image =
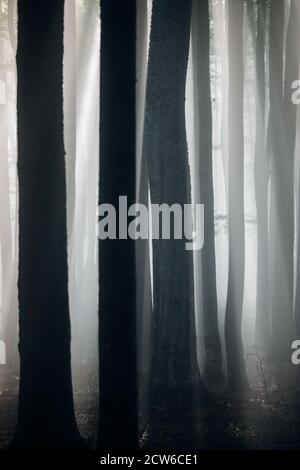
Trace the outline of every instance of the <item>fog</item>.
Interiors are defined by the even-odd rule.
[[[284,2],[281,24],[272,8],[267,8],[264,26],[270,30],[264,39],[263,48],[265,102],[259,102],[257,58],[259,54],[259,6],[246,1],[242,18],[242,71],[230,45],[239,29],[229,34],[236,12],[232,6],[233,0],[211,0],[210,7],[209,40],[209,59],[212,123],[212,155],[214,214],[214,230],[218,327],[222,346],[222,369],[227,375],[226,344],[226,309],[238,310],[239,296],[242,295],[241,327],[242,339],[241,350],[250,387],[266,387],[259,366],[261,355],[265,357],[278,346],[279,362],[289,353],[291,340],[295,338],[294,319],[299,316],[299,190],[299,128],[298,109],[290,107],[291,83],[298,78],[299,64],[297,38],[300,10],[293,0]],[[87,393],[93,405],[98,401],[98,331],[99,277],[98,249],[102,249],[97,237],[99,185],[99,142],[101,96],[99,92],[100,74],[100,36],[101,26],[99,2],[95,0],[65,0],[63,83],[64,136],[67,190],[68,286],[72,336],[72,365],[77,413],[80,413],[81,393]],[[18,382],[18,222],[16,57],[17,37],[16,0],[1,0],[0,5],[0,195],[0,339],[6,347],[6,361]],[[152,241],[137,240],[136,245],[136,272],[138,373],[142,418],[146,419],[148,377],[151,366],[152,316],[154,289],[153,249]],[[144,138],[145,110],[147,106],[147,71],[151,32],[152,0],[138,2],[137,16],[136,85],[136,202],[151,204],[151,196]],[[192,202],[202,203],[200,179],[198,115],[195,106],[197,98],[195,47],[191,37],[186,82],[185,115]],[[202,253],[194,251],[193,260],[197,357],[201,374],[204,374],[206,356],[203,293],[205,284]],[[258,312],[263,293],[257,292],[262,276],[259,265],[258,211],[267,227],[268,259],[266,274],[270,292],[265,293],[267,325],[270,330],[267,345],[258,336]],[[263,131],[261,156],[266,168],[255,167],[260,123],[265,127]],[[232,89],[236,73],[243,75],[241,87],[235,94],[242,93],[242,108]],[[243,117],[235,136],[232,123],[238,118],[232,110],[239,109]],[[244,243],[242,247],[235,243],[239,230],[244,231]],[[275,58],[278,44],[284,52],[282,59]],[[234,269],[236,265],[241,268],[242,276]]]
[[[68,211],[69,291],[72,332],[73,369],[86,368],[88,374],[96,374],[98,282],[97,253],[98,245],[96,236],[97,218],[99,139],[99,123],[100,21],[97,1],[67,0],[65,4],[65,46],[67,50],[64,62],[64,105]],[[223,331],[228,275],[228,237],[226,196],[228,159],[226,114],[228,105],[227,87],[228,83],[227,46],[226,36],[227,26],[225,2],[215,0],[212,4],[210,59],[213,123],[213,167],[215,207],[215,228],[217,284],[220,331]],[[4,336],[5,319],[11,304],[16,299],[17,279],[14,269],[17,264],[17,243],[16,136],[16,82],[15,51],[12,47],[8,24],[6,22],[1,37],[1,62],[2,66],[1,93],[1,112],[6,114],[3,122],[8,126],[1,126],[1,241],[1,331]],[[246,18],[244,28],[244,131],[245,263],[245,277],[243,311],[243,337],[246,348],[255,345],[256,266],[256,215],[254,177],[255,101],[255,82],[253,36],[249,22]],[[152,2],[148,1],[146,20],[147,29],[142,29],[143,43],[138,43],[141,68],[137,84],[138,91],[137,112],[137,162],[141,157],[143,105],[145,99],[146,65],[150,29],[151,7]],[[190,50],[186,92],[186,123],[194,200],[197,200],[197,180],[195,172],[193,98],[193,64]],[[195,287],[196,305],[201,305],[201,279]],[[141,164],[137,163],[137,189],[141,186]],[[3,17],[8,15],[7,2],[3,1],[1,5]],[[15,21],[15,3],[12,8]],[[197,332],[201,337],[201,325]],[[14,320],[13,329],[18,328]],[[199,275],[195,268],[196,280]],[[199,351],[200,364],[202,359]]]

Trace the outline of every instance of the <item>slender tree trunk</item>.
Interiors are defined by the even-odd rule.
[[[205,355],[205,364],[203,376],[208,386],[213,388],[223,386],[224,378],[222,367],[222,360],[221,345],[219,333],[216,281],[215,248],[214,227],[214,202],[212,156],[212,120],[210,74],[209,39],[209,7],[208,0],[194,0],[192,18],[192,40],[194,83],[194,112],[196,127],[195,137],[196,151],[196,166],[199,179],[200,195],[200,203],[204,204],[205,209],[204,224],[204,244],[201,253],[203,320]]]
[[[227,359],[228,387],[229,391],[238,395],[242,393],[247,389],[247,385],[241,328],[245,269],[245,241],[244,218],[244,153],[243,130],[243,83],[244,79],[243,66],[243,30],[244,2],[240,0],[228,2],[228,43],[229,65],[229,78],[228,99],[229,103],[228,114],[228,141],[229,145],[228,164],[228,218],[229,240],[229,263],[228,286],[225,320],[225,336]]]
[[[289,187],[291,193],[290,198],[294,202],[293,182],[295,149],[296,141],[297,107],[292,103],[291,96],[292,84],[295,78],[299,76],[299,62],[298,39],[300,24],[300,4],[295,0],[291,0],[290,9],[290,14],[287,33],[286,54],[285,80],[284,85],[284,120],[286,128],[286,148],[284,156],[287,160],[290,168],[290,173],[292,178]],[[298,248],[297,255],[296,274],[295,309],[295,332],[292,328],[292,340],[299,338],[300,330],[300,322],[298,323],[300,316],[300,288],[299,284],[300,274],[300,257]],[[293,246],[290,246],[290,252],[289,257],[291,264],[290,270],[293,270]],[[292,231],[294,229],[294,204],[291,209],[293,211],[291,214],[292,220],[290,223]],[[293,296],[293,276],[291,279],[292,285],[290,288]],[[294,243],[293,232],[290,243]],[[298,217],[298,227],[300,227],[300,220]],[[298,241],[300,231],[298,229]],[[299,204],[298,209],[299,212]]]
[[[66,171],[67,214],[67,234],[69,278],[69,294],[70,314],[72,321],[72,353],[77,352],[78,336],[78,318],[75,314],[81,307],[77,296],[83,289],[79,289],[76,283],[76,265],[78,261],[78,257],[75,248],[74,232],[75,226],[76,186],[76,168],[77,114],[77,17],[76,13],[77,5],[75,0],[65,0],[64,11],[64,66],[63,70],[64,74],[64,132]],[[77,363],[78,356],[74,362]]]
[[[139,386],[140,390],[139,399],[139,406],[143,413],[141,413],[145,419],[145,411],[148,400],[148,389],[147,385],[149,376],[150,356],[150,348],[151,344],[150,337],[152,306],[151,279],[150,266],[149,240],[138,239],[136,242],[136,250],[137,310],[138,314],[137,321],[138,347],[139,379]],[[147,13],[147,0],[138,0],[137,5],[137,74],[136,97],[136,117],[137,129],[136,140],[137,162],[136,166],[137,194],[136,196],[137,202],[143,204],[148,207],[148,175],[147,162],[142,151],[144,119],[147,66],[147,38],[148,40],[147,27],[148,22]]]
[[[258,5],[256,48],[256,129],[254,166],[256,207],[257,211],[257,286],[256,309],[256,322],[255,326],[256,334],[256,343],[263,351],[268,352],[270,345],[269,295],[268,244],[268,194],[269,172],[269,160],[267,155],[266,146],[265,112],[266,108],[265,75],[265,44],[266,12],[267,4],[266,0],[259,0]]]
[[[296,110],[286,95],[291,93],[291,82],[298,73],[298,68],[299,60],[294,55],[299,51],[292,52],[298,42],[293,43],[293,39],[296,17],[295,12],[290,18],[287,35],[286,50],[285,82],[284,86],[285,100],[283,94],[283,48],[284,26],[284,2],[271,0],[270,21],[270,113],[271,151],[271,211],[270,234],[270,262],[271,270],[270,277],[272,334],[272,353],[273,359],[290,360],[290,350],[292,338],[293,316],[293,259],[294,237],[294,164],[295,122]],[[293,1],[291,5],[293,13]]]
[[[99,7],[95,1],[84,4],[76,4],[76,52],[78,52],[76,62],[76,126],[77,130],[76,141],[76,165],[78,176],[76,186],[76,211],[72,234],[69,244],[71,254],[70,275],[70,297],[71,315],[73,327],[73,340],[72,349],[78,369],[78,365],[85,361],[85,367],[90,367],[98,355],[97,335],[95,337],[95,328],[98,320],[94,313],[98,308],[98,273],[97,250],[98,242],[95,238],[96,227],[97,221],[95,217],[98,203],[98,176],[99,150],[99,131],[98,117],[99,111],[99,79],[100,65],[99,44],[100,40]]]
[[[87,314],[86,321],[83,321],[82,311],[86,308],[85,297],[94,280],[96,266],[89,265],[85,272],[86,250],[81,249],[84,242],[87,249],[94,249],[94,243],[90,237],[94,237],[95,231],[86,217],[86,212],[90,210],[91,199],[97,204],[97,166],[98,154],[95,149],[99,144],[97,137],[98,131],[94,130],[97,125],[96,105],[97,99],[96,84],[99,67],[93,59],[97,47],[96,39],[99,17],[99,6],[96,1],[87,2],[76,2],[76,12],[72,11],[73,20],[76,13],[76,57],[72,57],[76,62],[76,101],[75,105],[76,111],[76,140],[73,144],[76,148],[76,162],[72,161],[74,174],[72,184],[74,184],[75,170],[75,163],[81,174],[75,185],[75,201],[69,203],[74,204],[73,234],[69,240],[69,245],[71,257],[70,272],[70,290],[72,294],[70,298],[71,314],[73,329],[73,352],[78,361],[82,361],[84,350],[92,344],[87,337],[91,317]]]
[[[228,62],[228,0],[224,2],[220,0],[220,4],[218,10],[222,16],[221,17],[221,39],[223,44],[224,42],[224,47],[221,47],[221,56],[222,84],[222,101],[221,134],[221,139],[222,157],[224,177],[224,183],[227,201],[228,201],[228,153],[229,149],[228,136],[228,127],[227,123],[228,115],[228,109],[229,105],[228,100],[228,81],[229,77]]]
[[[14,54],[15,56],[17,45],[16,24],[15,16],[16,10],[16,0],[9,0],[7,1],[8,11],[8,30],[10,43]]]
[[[191,1],[169,0],[162,2],[154,0],[153,4],[147,82],[144,136],[144,154],[147,159],[152,204],[172,204],[177,203],[182,206],[191,202],[191,188],[187,149],[185,122],[185,88],[189,43],[191,12]],[[150,404],[155,407],[160,406],[179,410],[195,406],[196,401],[205,390],[201,380],[197,361],[194,304],[193,253],[185,250],[185,239],[153,240],[153,264],[154,314],[152,324],[152,350],[150,396]]]
[[[2,192],[0,200],[0,233],[2,285],[1,312],[1,325],[4,331],[2,335],[6,342],[7,362],[11,367],[15,361],[13,360],[14,352],[14,348],[12,342],[13,337],[11,334],[14,321],[16,326],[17,312],[12,310],[13,306],[12,300],[13,296],[13,270],[14,266],[13,253],[13,245],[11,219],[11,206],[10,199],[9,176],[8,134],[8,123],[7,88],[6,71],[3,71],[0,76],[4,89],[4,101],[0,105],[0,119],[1,123],[0,144],[0,187]]]
[[[10,369],[17,371],[19,368],[18,337],[18,314],[19,310],[18,301],[18,291],[17,287],[18,281],[18,257],[19,259],[18,251],[18,219],[15,222],[15,227],[12,240],[14,244],[13,255],[13,261],[11,282],[10,289],[10,297],[8,314],[6,318],[4,327],[5,329],[5,335],[7,359],[7,364]],[[18,206],[18,189],[16,186],[16,198],[15,209],[17,218]]]
[[[136,343],[135,246],[133,239],[119,239],[115,240],[106,239],[99,243],[99,275],[100,283],[99,306],[100,333],[99,337],[100,353],[100,411],[98,447],[112,449],[133,448],[137,446],[137,378]],[[135,48],[136,26],[136,2],[132,0],[101,0],[101,28],[100,131],[100,203],[110,203],[117,209],[120,195],[127,196],[128,206],[135,202],[135,74],[136,52]]]
[[[142,156],[143,132],[144,124],[145,96],[146,90],[147,62],[147,42],[148,36],[147,31],[148,25],[147,0],[139,0],[137,3],[137,40],[136,49],[137,71],[136,100],[136,118],[137,128],[136,137],[137,159],[137,199],[144,186],[141,181],[142,175],[142,167],[144,160]],[[148,197],[148,188],[147,190],[147,199]]]
[[[75,211],[76,185],[76,98],[77,94],[76,77],[77,66],[76,59],[76,2],[73,0],[65,0],[65,17],[64,42],[65,46],[64,63],[64,101],[65,131],[66,165],[67,206],[67,221],[69,249],[70,250],[69,257],[71,260],[72,250],[72,239]]]
[[[18,169],[20,202],[19,211],[19,269],[20,341],[19,345],[21,365],[18,416],[14,445],[18,447],[45,448],[71,448],[81,443],[75,420],[71,379],[70,328],[68,297],[65,166],[63,136],[63,93],[62,78],[63,50],[63,24],[64,2],[60,0],[53,2],[42,0],[38,3],[34,0],[18,1],[18,43],[17,60],[18,82],[17,94],[18,104]]]
[[[16,3],[13,1],[8,4],[8,9],[9,37],[11,46],[13,50],[13,72],[7,63],[7,70],[3,69],[2,77],[5,88],[5,101],[2,108],[3,113],[2,115],[1,150],[2,161],[4,165],[0,171],[0,177],[1,181],[0,186],[4,190],[4,195],[1,199],[0,205],[3,205],[0,211],[0,218],[2,218],[0,230],[6,238],[5,233],[9,237],[2,248],[5,255],[5,277],[3,287],[4,317],[4,335],[6,343],[6,363],[9,368],[16,371],[19,366],[18,341],[18,294],[17,289],[18,267],[18,221],[15,219],[14,230],[13,234],[12,202],[12,195],[10,185],[10,166],[16,155],[16,144],[15,127],[13,114],[15,113],[15,103],[14,92],[16,83],[12,76],[16,77],[16,67],[14,59],[16,51],[13,47],[16,43],[16,34],[15,30],[16,26]],[[18,183],[15,176],[14,183],[16,193],[15,198],[15,203],[13,211],[17,220],[18,204]],[[3,62],[8,61],[11,56],[10,52],[5,56],[5,48],[3,48],[4,57]],[[9,143],[12,148],[10,149],[13,154],[9,153]]]

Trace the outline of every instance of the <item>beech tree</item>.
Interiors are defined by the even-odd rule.
[[[270,81],[270,126],[271,148],[271,177],[270,238],[270,260],[271,272],[270,281],[272,336],[272,358],[289,361],[293,324],[293,268],[294,232],[294,159],[296,116],[296,111],[291,99],[291,83],[298,74],[299,62],[298,53],[294,48],[295,35],[297,30],[297,16],[295,10],[295,3],[291,1],[291,12],[288,24],[284,68],[284,22],[285,4],[282,0],[275,2],[271,0],[270,19],[270,52],[269,59]],[[283,84],[283,70],[285,70],[285,75]]]
[[[269,306],[269,273],[268,240],[268,194],[269,172],[269,160],[266,147],[266,131],[265,127],[266,109],[266,95],[265,53],[265,37],[267,5],[266,0],[262,0],[258,1],[257,24],[256,47],[255,68],[256,66],[256,129],[254,170],[255,174],[255,191],[257,214],[257,286],[256,309],[256,344],[263,350],[268,352],[270,347],[270,329]]]
[[[135,448],[137,444],[137,370],[136,347],[136,301],[135,248],[134,239],[120,239],[114,240],[106,239],[99,243],[99,279],[100,283],[99,304],[99,350],[100,358],[99,373],[100,389],[99,393],[100,407],[98,447],[109,449]],[[100,109],[100,203],[108,203],[118,208],[119,196],[127,196],[128,206],[135,202],[135,147],[136,143],[135,126],[135,97],[136,59],[135,39],[136,31],[136,2],[132,0],[101,0],[101,50]]]
[[[171,207],[173,203],[188,204],[191,200],[191,188],[185,125],[185,87],[189,44],[192,1],[177,0],[153,1],[150,40],[148,63],[143,151],[148,163],[148,171],[152,204],[166,203]],[[153,312],[151,340],[150,405],[183,410],[191,407],[207,394],[201,379],[197,361],[194,302],[193,253],[185,250],[185,240],[171,239],[169,240],[160,239],[152,240],[153,254]]]
[[[241,328],[245,269],[245,240],[244,217],[244,147],[243,124],[243,83],[244,75],[243,70],[244,66],[243,59],[243,30],[244,4],[242,0],[228,3],[228,55],[229,73],[228,80],[229,84],[228,93],[228,146],[228,220],[229,242],[229,261],[228,286],[225,319],[225,336],[227,360],[227,371],[228,389],[233,393],[239,395],[247,390],[248,386],[246,375]]]
[[[152,300],[149,244],[149,240],[139,239],[136,242],[136,282],[137,310],[138,314],[137,321],[138,353],[139,383],[140,392],[139,397],[139,405],[144,412],[146,408],[147,400],[150,358],[150,337],[152,306]],[[137,32],[136,45],[137,69],[136,73],[137,77],[136,88],[136,190],[136,199],[138,203],[148,206],[148,179],[147,162],[142,150],[143,142],[144,119],[147,65],[147,44],[148,36],[147,31],[148,23],[147,0],[139,0],[137,3]]]
[[[204,204],[205,209],[204,226],[204,245],[201,251],[203,322],[205,353],[205,364],[203,376],[207,384],[213,388],[223,386],[224,378],[222,367],[222,357],[218,323],[218,314],[216,280],[214,225],[214,203],[212,157],[212,115],[211,104],[209,30],[209,4],[207,0],[200,1],[194,0],[192,16],[192,41],[194,84],[194,103],[195,129],[196,165],[200,190],[200,203]]]
[[[18,39],[17,62],[18,81],[17,94],[18,118],[18,170],[20,199],[19,218],[19,300],[20,312],[19,317],[20,335],[19,346],[21,367],[17,426],[13,446],[28,448],[72,448],[82,444],[76,425],[73,403],[70,348],[70,325],[68,300],[67,247],[66,222],[66,189],[63,132],[63,94],[62,77],[63,55],[63,22],[64,2],[60,0],[50,2],[42,0],[38,7],[35,0],[18,1]]]

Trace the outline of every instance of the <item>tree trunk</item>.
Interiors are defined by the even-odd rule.
[[[272,0],[270,14],[270,112],[271,152],[271,179],[270,242],[270,264],[271,268],[270,279],[271,307],[272,333],[272,356],[274,360],[290,361],[290,351],[292,339],[293,315],[293,259],[294,237],[294,161],[295,129],[295,107],[286,103],[291,97],[283,97],[283,48],[284,26],[284,2]],[[291,81],[299,74],[294,55],[297,51],[293,52],[296,43],[292,41],[295,18],[295,13],[294,18],[290,17],[287,36],[286,49],[286,72],[284,90],[285,95],[291,93]]]
[[[65,46],[64,63],[64,96],[65,136],[66,160],[66,184],[68,197],[67,200],[67,229],[70,254],[69,255],[70,262],[72,259],[72,240],[75,210],[76,184],[76,98],[77,94],[76,77],[77,66],[76,59],[76,2],[73,0],[65,0],[65,17],[64,42]]]
[[[269,352],[270,342],[269,297],[268,242],[268,193],[269,171],[269,160],[267,154],[266,145],[265,113],[266,108],[265,101],[266,96],[265,87],[265,39],[266,17],[266,0],[259,0],[258,5],[256,46],[256,129],[254,167],[256,208],[257,212],[257,286],[256,309],[256,322],[255,326],[256,344],[265,352]]]
[[[8,134],[8,123],[7,86],[6,71],[4,70],[0,76],[4,90],[3,96],[4,102],[0,103],[0,119],[1,123],[0,144],[0,186],[1,190],[0,207],[0,232],[2,287],[1,310],[1,328],[4,330],[2,336],[6,343],[6,350],[7,364],[11,367],[16,365],[15,356],[15,348],[13,342],[13,332],[17,327],[17,312],[13,300],[13,281],[14,275],[13,240],[11,221],[11,206],[10,199],[9,176]]]
[[[178,203],[182,206],[191,202],[191,188],[187,148],[185,122],[185,88],[189,43],[191,12],[191,1],[171,0],[160,1],[154,0],[153,4],[147,82],[144,139],[144,154],[147,159],[152,204],[169,204]],[[201,395],[207,393],[201,381],[197,360],[194,306],[193,253],[185,249],[185,239],[167,239],[153,240],[153,283],[154,309],[152,325],[152,350],[150,396],[150,404],[155,407],[175,408],[179,410],[195,406],[196,401]]]
[[[293,182],[295,149],[296,141],[297,108],[292,102],[291,97],[292,83],[299,74],[299,52],[297,47],[300,22],[300,4],[295,0],[291,0],[290,9],[290,14],[287,33],[286,54],[286,64],[284,90],[284,120],[286,128],[286,148],[284,156],[287,159],[292,177],[289,187],[291,193],[290,198],[294,202]],[[299,247],[300,217],[298,217],[298,239],[297,243],[298,247],[297,254],[296,274],[295,309],[295,330],[297,331],[292,330],[292,340],[299,338],[300,332],[300,287],[299,283],[300,279],[300,252]],[[290,270],[293,270],[293,248],[291,245],[289,257],[291,264]],[[294,230],[294,206],[291,207],[292,213],[291,212],[292,221],[290,221],[291,226],[291,230]],[[290,243],[294,243],[293,232]],[[293,293],[293,277],[290,282],[292,282],[291,289]],[[298,203],[298,212],[300,215],[300,208]]]
[[[244,78],[243,67],[243,30],[244,2],[240,0],[228,2],[228,49],[229,77],[228,100],[229,104],[228,113],[228,142],[229,146],[228,161],[228,220],[229,242],[229,266],[227,299],[225,317],[225,336],[227,359],[228,387],[229,391],[237,395],[246,391],[248,386],[246,376],[241,328],[243,300],[245,267],[245,242],[244,219],[244,154],[243,131],[243,82]]]
[[[16,24],[15,16],[16,4],[16,0],[9,0],[7,1],[8,13],[8,29],[9,39],[14,56],[15,55],[17,46]]]
[[[150,355],[150,348],[151,344],[150,337],[152,306],[151,277],[150,268],[149,240],[139,239],[136,242],[136,255],[137,309],[138,315],[137,322],[139,378],[139,405],[144,421],[145,415],[145,411],[148,400],[148,389],[147,384],[149,377]],[[147,66],[147,26],[148,22],[147,7],[147,0],[138,0],[137,5],[137,73],[136,96],[136,113],[137,133],[136,138],[137,162],[136,166],[137,194],[136,196],[137,202],[143,204],[148,207],[148,178],[147,163],[142,151],[144,120],[145,101]]]
[[[81,444],[74,416],[71,371],[70,340],[70,325],[68,299],[65,166],[63,136],[63,96],[62,75],[63,53],[63,23],[64,1],[51,2],[44,0],[38,4],[35,0],[18,1],[18,43],[17,60],[18,82],[17,94],[18,102],[18,169],[20,202],[19,211],[19,269],[20,341],[19,346],[21,363],[18,417],[14,446],[29,448],[71,448]]]
[[[99,310],[100,332],[99,336],[100,356],[100,410],[98,447],[109,449],[137,448],[137,378],[136,345],[135,246],[133,239],[118,239],[114,240],[106,239],[99,243],[99,277],[100,281]],[[120,195],[127,196],[128,207],[135,202],[135,71],[136,53],[135,46],[136,24],[136,4],[134,0],[101,0],[101,22],[100,137],[100,203],[110,203],[117,209]]]
[[[214,215],[213,171],[212,164],[212,120],[210,74],[209,39],[209,7],[208,0],[194,0],[192,16],[192,41],[194,84],[194,112],[196,128],[195,135],[196,159],[196,170],[199,178],[200,196],[200,203],[204,204],[205,209],[204,222],[204,245],[201,251],[201,267],[203,315],[204,342],[205,352],[205,363],[203,376],[209,388],[220,388],[224,383],[224,377],[222,367],[222,360],[221,345],[219,333],[216,281]]]

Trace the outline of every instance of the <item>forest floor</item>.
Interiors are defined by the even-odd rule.
[[[155,415],[152,410],[152,426],[145,427],[142,443],[142,447],[158,450],[174,449],[199,451],[204,450],[236,450],[240,449],[265,450],[300,450],[300,368],[291,364],[269,363],[262,359],[255,348],[248,348],[246,356],[246,362],[247,374],[251,388],[247,396],[236,400],[223,393],[218,395],[215,403],[196,412],[194,416],[170,414],[167,410],[156,410]]]
[[[94,375],[83,368],[80,374],[76,371],[73,378],[74,386],[74,396],[76,416],[79,429],[81,434],[86,440],[89,446],[93,446],[97,428],[98,414],[97,382]],[[0,449],[4,449],[11,439],[14,431],[17,417],[17,410],[18,392],[19,378],[17,372],[0,365]]]
[[[216,402],[208,407],[198,410],[193,416],[171,413],[166,410],[152,410],[151,425],[146,426],[141,433],[140,444],[143,449],[168,450],[187,450],[240,449],[258,449],[273,450],[300,449],[300,376],[297,367],[278,364],[271,366],[262,362],[252,351],[247,358],[247,371],[251,381],[251,391],[245,399],[233,400],[223,394],[218,396]],[[76,413],[79,428],[82,435],[92,447],[97,427],[97,385],[95,379],[84,373],[75,375],[74,382]],[[4,448],[11,439],[16,421],[17,407],[18,377],[16,373],[1,366],[0,373],[0,448]]]

